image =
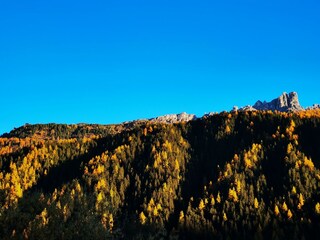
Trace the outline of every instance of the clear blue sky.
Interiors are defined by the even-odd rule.
[[[200,116],[207,112],[229,110],[235,105],[241,106],[249,104],[254,104],[256,100],[271,100],[283,92],[298,91],[303,107],[320,102],[320,1],[296,0],[207,1],[167,0],[124,1],[120,0],[90,1],[44,0],[21,1],[11,0],[0,2],[0,81],[2,102],[0,113],[0,134],[26,123],[76,123],[80,122],[95,123],[114,123],[141,118],[148,118],[169,113],[177,113],[185,111]]]

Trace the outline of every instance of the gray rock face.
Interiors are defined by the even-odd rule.
[[[263,101],[258,101],[252,106],[254,107],[247,106],[243,108],[239,109],[243,111],[262,110],[267,110],[285,112],[299,111],[304,110],[301,106],[298,99],[298,95],[295,91],[290,93],[284,93],[279,97],[275,99],[270,102]]]
[[[193,114],[188,114],[184,112],[183,113],[177,114],[170,114],[150,119],[150,121],[154,122],[167,123],[171,123],[186,122],[191,121],[197,119],[197,117]]]

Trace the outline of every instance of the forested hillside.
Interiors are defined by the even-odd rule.
[[[144,121],[125,125],[26,125],[2,136],[0,140],[0,239],[214,239],[313,239],[320,230],[320,110],[310,110],[294,113],[285,113],[266,111],[226,112],[188,122],[169,124]]]

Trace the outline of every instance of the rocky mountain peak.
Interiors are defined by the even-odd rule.
[[[247,109],[254,110],[267,110],[284,112],[297,111],[303,110],[303,109],[300,104],[298,98],[298,94],[295,92],[287,93],[285,92],[277,98],[269,102],[263,101],[263,102],[259,100],[253,106],[253,107],[248,108],[248,106],[245,107],[239,110],[249,110]]]

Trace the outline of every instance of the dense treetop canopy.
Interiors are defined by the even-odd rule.
[[[172,124],[155,123],[144,121],[123,125],[59,125],[55,124],[41,125],[26,125],[0,137],[0,239],[19,239],[23,238],[38,239],[72,239],[76,238],[95,239],[123,238],[142,239],[159,239],[238,238],[293,239],[310,238],[318,232],[320,220],[320,110],[312,110],[293,113],[283,113],[266,111],[221,113],[188,122]]]

